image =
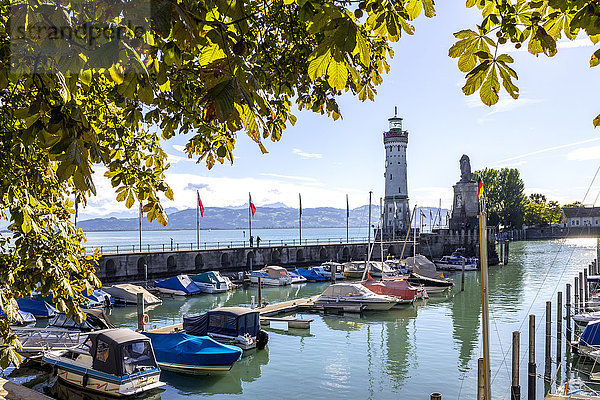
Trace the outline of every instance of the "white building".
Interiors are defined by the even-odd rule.
[[[402,123],[403,119],[397,116],[397,110],[393,118],[389,118],[389,131],[383,133],[383,139],[386,153],[384,178],[385,176],[385,191],[383,215],[384,234],[387,238],[391,238],[400,234],[408,229],[410,218],[407,183],[407,167],[406,152],[408,141],[408,131],[402,130]]]
[[[564,221],[567,227],[584,227],[588,226],[593,227],[600,227],[600,207],[565,207],[561,210],[563,210]]]

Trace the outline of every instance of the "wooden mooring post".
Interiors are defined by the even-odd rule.
[[[484,359],[482,358],[478,358],[478,366],[477,373],[478,371],[477,380],[477,400],[486,400],[485,397],[484,371]]]
[[[144,331],[145,323],[144,325],[145,308],[144,297],[143,293],[137,293],[137,315],[138,331]]]
[[[583,305],[582,309],[584,312],[587,311],[588,302],[589,298],[589,291],[588,276],[587,269],[583,269],[583,284],[584,292]]]
[[[336,277],[337,269],[337,265],[334,265],[330,267],[331,273],[331,283],[334,284],[336,283]]]
[[[261,278],[262,277],[258,276],[258,307],[262,307],[262,283]]]
[[[583,288],[584,284],[583,277],[583,273],[579,271],[578,277],[579,275],[579,302],[578,307],[580,312],[584,312],[585,310],[583,305],[584,303],[584,293]]]
[[[513,331],[512,344],[512,375],[511,396],[511,400],[518,400],[521,398],[521,394],[519,380],[519,361],[520,339],[520,332],[516,331]]]
[[[535,315],[529,315],[529,328],[528,332],[529,338],[529,351],[528,374],[528,400],[536,400],[536,373],[535,350]]]
[[[560,366],[562,357],[562,303],[563,301],[562,296],[563,292],[557,292],[557,319],[556,324],[557,330],[556,334],[557,339],[556,344],[556,359],[557,369]]]
[[[571,284],[567,283],[566,286],[566,336],[567,345],[568,347],[571,342],[572,338],[571,321]]]
[[[577,276],[575,276],[574,279],[574,314],[578,314],[579,310],[579,280]]]
[[[499,257],[499,261],[502,265],[504,260],[503,257],[503,244],[504,240],[502,239],[500,239],[499,242],[499,253],[498,251]]]
[[[598,237],[597,240],[597,254],[596,261],[597,259],[599,263],[600,261],[600,237]]]
[[[430,400],[442,400],[442,396],[441,393],[440,393],[435,392],[430,394]]]
[[[509,256],[509,245],[510,241],[509,240],[505,240],[504,249],[504,260],[503,265],[507,265],[508,264]]]
[[[462,268],[461,285],[461,292],[464,291],[465,275],[465,257],[462,257]]]
[[[546,313],[545,336],[545,370],[544,377],[548,382],[551,378],[552,371],[551,348],[551,313],[552,305],[551,301],[546,301]]]

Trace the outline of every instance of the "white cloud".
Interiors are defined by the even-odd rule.
[[[600,159],[600,146],[593,146],[591,147],[583,147],[576,149],[572,151],[567,154],[567,160],[579,161],[590,160]]]
[[[291,151],[295,154],[301,157],[306,159],[313,158],[322,158],[323,156],[322,154],[316,153],[308,153],[296,148],[295,148]]]
[[[501,164],[506,162],[524,158],[528,157],[542,153],[558,150],[569,147],[592,142],[600,140],[600,138],[594,138],[592,139],[588,139],[583,141],[579,141],[557,146],[542,149],[531,152],[526,153],[497,161],[492,163],[494,165]]]
[[[545,101],[541,99],[526,98],[522,96],[515,100],[503,91],[499,96],[499,101],[494,105],[488,108],[491,112],[487,113],[488,116],[497,113],[511,111],[518,107],[531,104],[535,104]],[[466,103],[469,108],[487,107],[481,100],[479,96],[477,94],[466,97]],[[482,119],[481,122],[489,121],[491,119]]]
[[[297,180],[309,182],[315,182],[316,180],[315,178],[309,177],[298,176],[284,175],[272,173],[262,173],[259,175],[286,179],[293,180]]]
[[[177,151],[185,153],[185,146],[179,145],[172,145],[173,148]]]

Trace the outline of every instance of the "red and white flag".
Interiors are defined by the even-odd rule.
[[[201,217],[203,217],[204,209],[204,208],[200,195],[199,196],[199,191],[197,191],[197,199],[198,207],[200,211]]]
[[[251,210],[252,215],[253,217],[256,211],[256,208],[252,201],[251,195],[249,192],[249,206]]]

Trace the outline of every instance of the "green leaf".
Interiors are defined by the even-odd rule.
[[[473,69],[477,64],[478,59],[476,55],[474,53],[466,52],[459,58],[458,63],[458,67],[460,71],[465,73]]]
[[[328,66],[332,58],[332,55],[329,49],[325,53],[314,59],[310,61],[308,69],[308,75],[310,79],[314,81],[318,77],[326,74]]]
[[[489,72],[487,78],[482,85],[480,91],[480,97],[483,103],[489,106],[491,106],[497,103],[499,98],[498,93],[500,88],[499,83],[497,72],[495,66],[492,65],[492,67]]]
[[[337,48],[342,51],[346,52],[350,52],[354,50],[356,46],[357,42],[357,30],[356,26],[352,20],[346,18],[341,24],[334,34],[333,38]]]
[[[127,194],[128,192],[127,198],[125,204],[127,208],[131,208],[135,201],[135,196],[133,190],[128,190]]]
[[[405,7],[407,12],[409,16],[409,19],[412,20],[416,19],[421,13],[423,9],[423,5],[421,1],[422,0],[410,0],[406,3]]]
[[[595,51],[591,57],[590,62],[590,67],[594,67],[600,64],[600,49],[599,49]]]
[[[597,115],[593,121],[594,128],[595,127],[596,127],[600,126],[600,113],[598,116]]]
[[[124,79],[124,73],[122,67],[118,65],[112,65],[108,70],[109,73],[112,79],[116,84],[120,84],[123,83]]]
[[[208,103],[214,103],[217,116],[220,122],[224,122],[232,113],[234,109],[235,94],[234,83],[234,77],[218,84],[206,92],[203,100]]]
[[[491,63],[488,59],[480,64],[467,74],[467,79],[465,84],[462,89],[463,93],[466,95],[470,95],[474,93],[479,90],[486,77],[489,68]]]
[[[330,63],[327,70],[328,78],[328,82],[331,87],[336,90],[341,90],[345,88],[347,83],[348,76],[348,72],[347,68],[345,64],[342,60],[338,61],[334,59]]]
[[[370,52],[368,44],[360,31],[356,36],[356,42],[355,53],[358,53],[361,63],[365,66],[370,66]]]

